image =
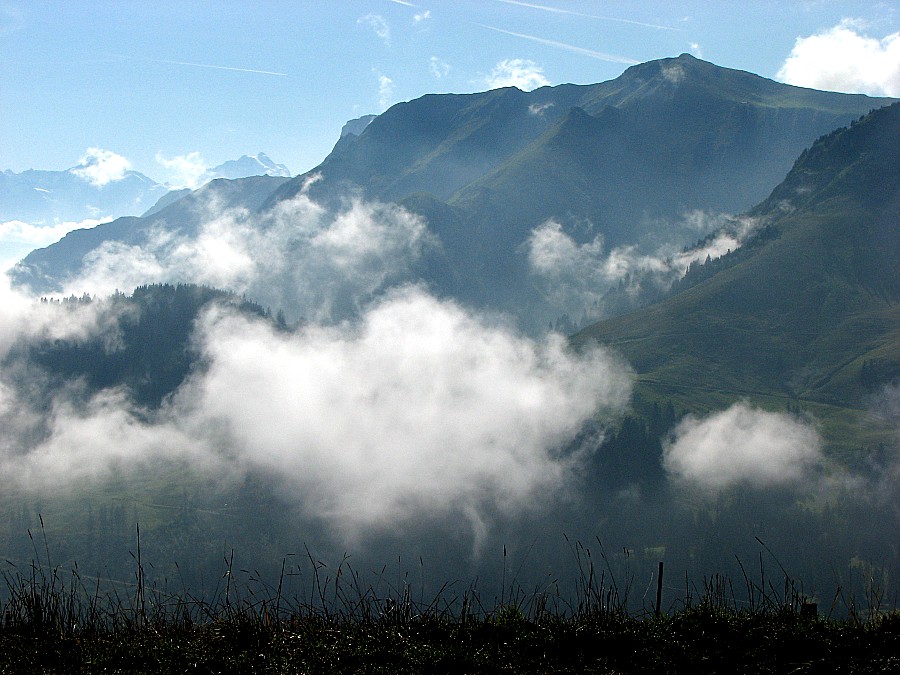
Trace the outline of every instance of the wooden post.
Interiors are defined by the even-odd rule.
[[[661,560],[658,565],[657,591],[656,598],[656,603],[655,612],[656,616],[659,616],[661,612],[661,605],[663,581],[663,570],[664,564]]]

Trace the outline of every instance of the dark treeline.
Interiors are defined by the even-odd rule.
[[[104,300],[73,296],[57,301],[64,309],[93,303],[104,304],[99,310],[111,326],[95,336],[82,340],[24,339],[8,353],[4,365],[16,364],[17,368],[4,368],[9,372],[30,378],[34,372],[22,369],[22,363],[38,368],[47,378],[51,388],[58,388],[65,382],[82,380],[91,393],[108,387],[126,386],[137,404],[155,407],[181,384],[198,360],[191,341],[196,319],[212,303],[226,303],[237,311],[286,325],[281,311],[273,318],[270,310],[245,298],[226,291],[194,284],[156,284],[137,287],[130,296],[119,292]]]

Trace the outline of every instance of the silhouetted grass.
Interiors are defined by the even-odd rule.
[[[665,611],[627,612],[630,583],[613,579],[601,547],[596,563],[590,550],[577,542],[573,547],[580,571],[575,597],[567,600],[552,579],[541,588],[526,591],[513,580],[488,602],[474,583],[460,590],[449,583],[430,600],[416,599],[405,579],[392,586],[383,577],[367,587],[346,560],[330,571],[309,553],[303,563],[309,582],[307,595],[286,597],[286,583],[294,572],[285,563],[276,584],[268,584],[255,573],[234,569],[231,554],[210,599],[201,599],[184,590],[175,594],[146,583],[139,546],[133,583],[116,587],[83,577],[76,567],[67,571],[52,566],[45,541],[42,553],[25,570],[12,566],[4,575],[5,591],[0,613],[0,671],[12,673],[148,672],[252,673],[256,672],[329,673],[887,673],[900,671],[900,613],[844,606],[846,618],[833,619],[815,612],[786,576],[770,583],[761,564],[757,580],[745,575],[740,601],[731,580],[712,576],[696,586],[687,581],[684,594]]]

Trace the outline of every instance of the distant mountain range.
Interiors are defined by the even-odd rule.
[[[208,176],[204,182],[220,178],[233,179],[264,175],[283,177],[291,177],[291,171],[283,164],[277,164],[264,153],[261,152],[253,156],[243,155],[239,159],[227,161],[209,170]]]
[[[51,225],[57,222],[79,222],[86,219],[126,215],[138,215],[150,208],[169,191],[168,187],[136,171],[127,171],[121,179],[98,187],[75,173],[80,167],[62,171],[42,170],[29,170],[19,173],[7,170],[0,173],[0,221],[18,220],[39,225]]]
[[[120,179],[97,185],[84,176],[84,165],[62,171],[42,170],[29,170],[18,173],[7,170],[0,173],[0,221],[18,220],[37,225],[49,225],[59,222],[80,222],[84,219],[140,215],[154,208],[160,199],[166,199],[171,189],[137,171],[125,171]],[[274,163],[264,152],[253,156],[245,155],[236,160],[231,160],[209,170],[203,177],[203,182],[221,178],[235,179],[260,175],[291,177],[286,165]],[[181,197],[185,192],[175,191]]]

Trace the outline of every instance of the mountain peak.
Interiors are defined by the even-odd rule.
[[[371,114],[347,121],[343,126],[340,134],[340,138],[343,138],[348,135],[359,136],[376,116],[375,114]]]
[[[220,165],[215,167],[208,172],[209,180],[220,178],[236,179],[258,175],[263,175],[287,177],[292,176],[289,170],[284,164],[277,164],[261,150],[256,156],[243,155],[239,159],[227,161]]]

